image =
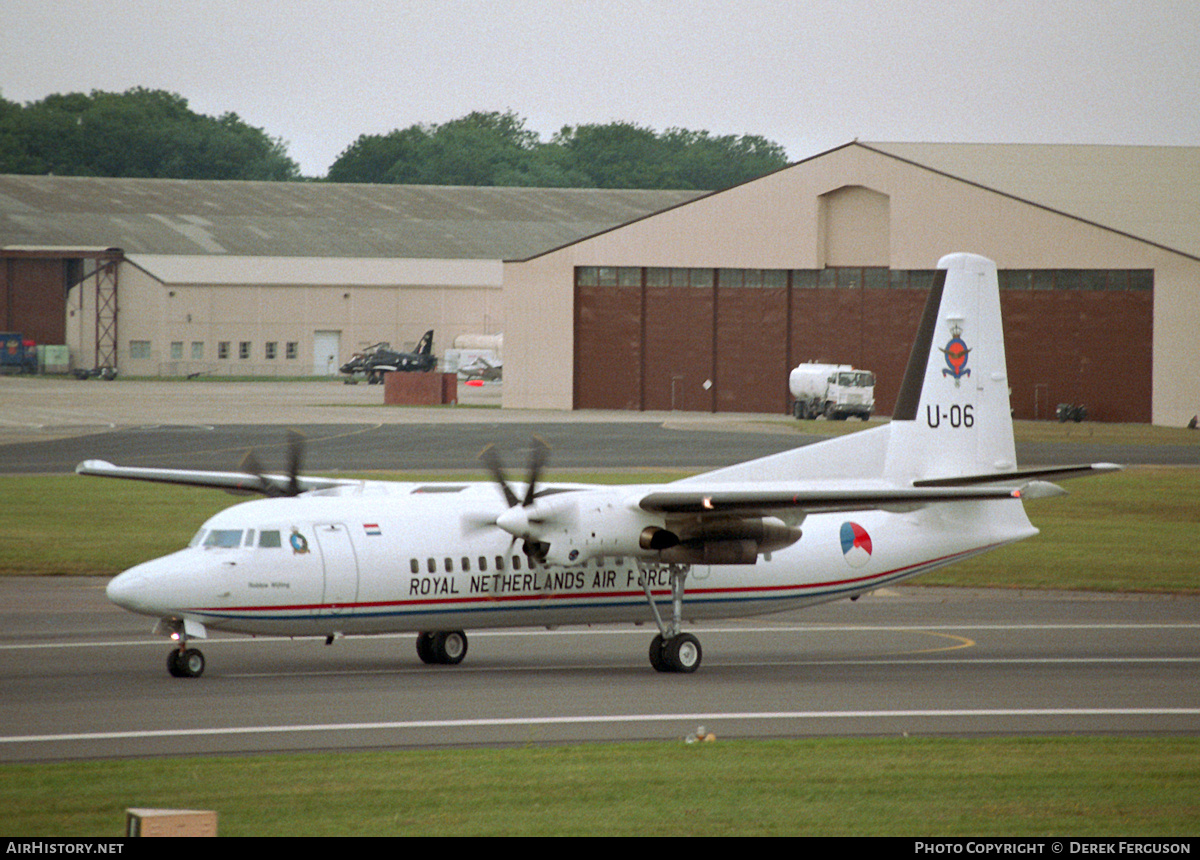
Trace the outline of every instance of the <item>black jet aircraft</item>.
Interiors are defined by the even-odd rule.
[[[339,368],[340,372],[351,377],[350,382],[357,382],[356,376],[361,374],[365,376],[369,384],[379,384],[383,382],[383,373],[390,371],[428,371],[436,369],[437,358],[432,354],[433,330],[429,330],[422,337],[413,352],[400,352],[391,350],[389,343],[378,343],[354,354],[350,360]]]

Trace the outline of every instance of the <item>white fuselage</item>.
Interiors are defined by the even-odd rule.
[[[151,616],[190,619],[210,628],[256,634],[302,636],[653,621],[640,576],[648,575],[654,599],[669,611],[671,592],[669,574],[650,559],[612,555],[569,566],[531,564],[517,540],[491,523],[507,507],[494,484],[366,483],[287,498],[263,499],[233,506],[207,521],[190,548],[137,566],[112,580],[107,595],[124,608]],[[687,621],[757,615],[855,596],[1034,534],[1018,499],[930,505],[904,514],[879,511],[811,515],[802,522],[803,537],[793,545],[766,555],[750,565],[692,565],[687,576],[682,615]],[[646,487],[591,487],[595,490],[627,490],[632,499],[646,492]]]

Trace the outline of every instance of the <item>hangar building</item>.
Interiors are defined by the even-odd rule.
[[[380,341],[411,348],[426,330],[434,329],[436,353],[452,345],[456,335],[503,333],[502,259],[535,253],[698,196],[696,192],[503,188],[474,188],[17,176],[0,176],[0,331],[17,331],[44,344],[68,344],[74,367],[116,366],[124,376],[173,376],[194,373],[247,376],[331,374],[358,349]]]
[[[1182,425],[1200,410],[1200,360],[1193,332],[1200,317],[1200,148],[910,144],[866,144],[855,141],[731,189],[714,193],[178,181],[0,176],[0,326],[71,347],[76,366],[116,363],[125,375],[171,375],[191,372],[294,375],[322,373],[368,343],[412,344],[426,328],[435,328],[439,352],[458,334],[505,333],[504,407],[785,412],[787,370],[803,360],[849,363],[876,371],[878,412],[890,412],[934,265],[945,253],[971,250],[999,264],[1016,417],[1051,418],[1059,402],[1084,403],[1095,419]]]
[[[994,258],[1000,270],[1013,410],[1018,418],[1052,418],[1059,402],[1083,403],[1093,419],[1183,425],[1200,410],[1200,352],[1194,332],[1200,317],[1200,148],[883,144],[853,142],[739,186],[700,198],[547,252],[505,263],[505,407],[786,412],[788,369],[804,360],[852,364],[877,372],[877,410],[886,415],[893,405],[933,268],[947,252],[968,251]]]

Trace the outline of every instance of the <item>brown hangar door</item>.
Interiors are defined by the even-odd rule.
[[[880,267],[831,267],[819,270],[784,270],[615,267],[578,267],[575,273],[575,322],[574,408],[581,409],[788,413],[787,373],[799,362],[847,364],[876,373],[876,415],[890,415],[933,275],[932,270],[891,270]],[[1153,313],[1153,272],[1148,270],[1002,270],[999,274],[1014,418],[1051,419],[1059,401],[1086,405],[1091,420],[1147,423],[1151,416]]]

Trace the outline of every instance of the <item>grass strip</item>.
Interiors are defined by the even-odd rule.
[[[221,836],[571,835],[636,835],[1193,836],[1200,830],[1200,738],[1094,738],[916,739],[912,738],[631,744],[105,761],[0,766],[0,833],[11,836],[119,836],[128,806],[217,810]]]

